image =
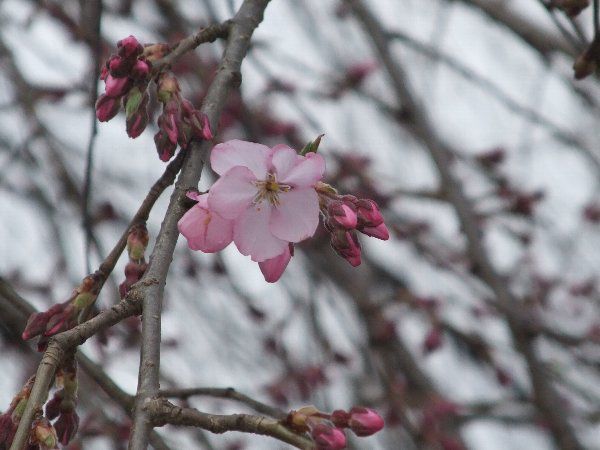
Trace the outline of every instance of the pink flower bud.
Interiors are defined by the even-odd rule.
[[[134,58],[138,56],[143,53],[144,49],[143,47],[134,36],[131,35],[117,42],[118,52],[120,57],[127,58]]]
[[[69,411],[62,411],[58,419],[54,424],[55,430],[60,443],[65,446],[70,442],[75,435],[77,431],[79,423],[79,418],[77,414],[73,409]]]
[[[276,282],[281,276],[286,268],[292,256],[293,250],[293,244],[290,243],[286,248],[282,254],[273,258],[260,262],[259,261],[259,266],[262,273],[264,277],[267,282],[272,283]]]
[[[30,316],[27,322],[25,329],[22,334],[23,340],[28,340],[45,332],[48,322],[53,315],[60,313],[64,309],[65,305],[63,304],[55,304],[45,312],[33,313]]]
[[[361,247],[355,232],[354,231],[336,230],[331,234],[331,244],[333,248],[338,254],[349,262],[354,267],[360,265],[361,261]]]
[[[138,111],[128,118],[126,120],[126,132],[130,138],[136,138],[141,135],[144,130],[148,124],[149,118],[148,114],[145,108],[141,108]]]
[[[181,124],[181,114],[178,103],[175,101],[168,101],[163,109],[163,113],[159,117],[157,123],[160,129],[164,131],[171,143],[176,145],[178,141],[180,132],[179,127]]]
[[[346,436],[342,430],[333,426],[330,422],[316,418],[310,418],[306,420],[309,427],[311,436],[314,440],[318,450],[340,450],[346,448]]]
[[[135,60],[129,59],[125,59],[120,56],[116,55],[112,55],[108,60],[106,65],[111,76],[116,78],[120,78],[127,77],[133,66]]]
[[[354,407],[350,410],[349,427],[357,436],[362,437],[369,436],[378,432],[384,427],[384,421],[380,415],[375,411],[371,409],[362,407]]]
[[[115,98],[121,97],[123,95],[129,90],[132,84],[131,80],[127,77],[120,78],[116,78],[109,74],[105,81],[105,92],[107,96]]]
[[[364,227],[376,227],[384,221],[383,217],[380,212],[377,204],[375,201],[368,199],[360,199],[354,203],[357,209],[358,221],[359,226]]]
[[[389,232],[385,224],[382,223],[375,227],[365,227],[359,228],[360,232],[368,236],[383,240],[389,240]]]
[[[328,205],[325,213],[328,219],[326,225],[331,230],[338,228],[344,228],[348,230],[356,229],[357,223],[357,216],[354,205],[351,203],[346,203],[339,201],[333,201]]]
[[[142,60],[137,60],[131,69],[129,74],[133,79],[137,80],[141,80],[146,79],[150,72],[151,66],[149,62]]]
[[[96,103],[96,116],[100,122],[104,122],[108,121],[117,115],[120,109],[120,98],[113,98],[103,93],[98,99]]]
[[[174,154],[177,146],[177,144],[172,142],[167,135],[163,130],[158,130],[160,131],[155,134],[154,139],[157,151],[161,160],[165,162],[169,161]]]

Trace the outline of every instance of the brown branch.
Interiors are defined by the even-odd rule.
[[[261,416],[243,414],[221,415],[207,414],[192,408],[184,408],[174,405],[163,398],[149,401],[145,407],[153,418],[153,425],[162,426],[167,424],[199,427],[214,433],[219,434],[231,431],[236,431],[269,436],[292,445],[297,448],[309,450],[315,448],[315,444],[308,438],[289,429],[277,420]]]
[[[245,404],[257,412],[280,420],[286,418],[287,412],[256,400],[235,390],[234,388],[188,388],[186,389],[175,389],[161,390],[158,394],[162,397],[167,397],[185,399],[194,396],[206,396],[233,400]]]
[[[451,156],[455,151],[441,140],[423,108],[414,97],[409,87],[409,83],[403,68],[392,55],[387,34],[373,15],[360,0],[345,0],[351,7],[354,14],[363,27],[380,57],[390,79],[398,104],[405,113],[404,125],[427,149],[436,167],[446,194],[456,213],[467,240],[467,251],[473,264],[473,272],[490,287],[496,298],[495,305],[504,313],[516,347],[526,361],[534,393],[534,401],[539,411],[548,422],[549,428],[556,443],[562,450],[574,450],[583,448],[561,410],[559,397],[545,372],[544,367],[536,353],[531,334],[521,326],[522,322],[518,309],[520,302],[510,291],[505,281],[496,271],[488,257],[483,244],[479,225],[472,206],[451,170]]]
[[[48,347],[40,363],[31,395],[20,422],[11,450],[21,450],[27,439],[30,426],[36,411],[42,406],[47,397],[49,387],[57,368],[65,355],[68,351],[81,344],[94,334],[119,322],[125,318],[141,312],[141,304],[139,290],[134,288],[125,300],[72,329],[57,335],[50,340]],[[112,271],[125,247],[129,230],[135,224],[146,221],[154,204],[163,191],[172,184],[185,156],[181,154],[168,165],[163,174],[152,186],[134,217],[116,245],[100,266],[98,272],[101,277],[101,285]],[[142,286],[141,282],[136,286]]]
[[[214,42],[220,38],[227,38],[232,22],[228,20],[222,23],[214,24],[202,29],[197,33],[181,40],[174,48],[174,49],[153,65],[156,71],[160,71],[169,66],[184,54],[194,49],[203,43],[209,43]]]
[[[178,236],[177,223],[186,210],[183,200],[188,189],[197,186],[210,143],[192,142],[174,191],[152,253],[149,266],[141,282],[150,282],[144,291],[143,308],[142,344],[134,420],[129,446],[130,450],[142,450],[146,448],[148,436],[152,426],[151,418],[144,407],[150,400],[158,395],[159,381],[162,299],[166,279]],[[242,62],[249,48],[252,34],[261,21],[269,0],[245,0],[229,27],[228,39],[219,69],[209,88],[201,109],[215,129],[219,117],[231,89],[237,87],[241,81],[240,71]]]

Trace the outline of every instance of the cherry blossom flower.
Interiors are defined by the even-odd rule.
[[[191,208],[178,222],[178,228],[181,234],[187,238],[189,249],[202,251],[206,253],[211,253],[219,251],[225,248],[233,239],[233,221],[225,219],[215,212],[209,209],[208,204],[208,195],[202,195],[197,193],[189,192],[186,195],[193,200],[197,200],[198,203]]]
[[[237,140],[216,145],[211,152],[211,164],[214,171],[221,176],[210,190],[208,197],[208,208],[220,217],[233,221],[233,240],[242,254],[251,256],[253,261],[262,262],[283,255],[289,243],[296,243],[313,236],[319,220],[319,200],[313,186],[322,178],[325,168],[324,159],[315,153],[309,153],[305,156],[298,155],[295,150],[285,145],[278,145],[271,149],[265,145]]]

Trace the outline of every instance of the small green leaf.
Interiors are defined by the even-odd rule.
[[[132,115],[136,113],[142,101],[143,95],[142,91],[137,87],[132,88],[127,97],[125,107],[126,113],[126,117],[129,119]]]
[[[320,144],[321,140],[321,139],[324,135],[325,134],[320,134],[314,141],[310,142],[300,151],[300,155],[304,156],[308,153],[312,152],[316,153]]]

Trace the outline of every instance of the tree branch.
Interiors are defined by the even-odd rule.
[[[143,405],[159,394],[159,379],[161,326],[162,299],[167,275],[178,236],[177,223],[186,210],[182,202],[188,189],[197,186],[210,144],[209,142],[192,142],[171,199],[151,256],[149,266],[141,281],[149,283],[144,291],[143,301],[142,334],[142,344],[134,420],[129,446],[130,450],[142,450],[147,447],[149,431],[152,427],[152,421]],[[248,51],[252,34],[261,21],[269,0],[245,0],[233,20],[229,30],[228,40],[219,69],[214,80],[211,84],[201,109],[208,117],[214,129],[229,93],[231,89],[242,83],[240,70],[242,61]]]
[[[188,388],[186,389],[175,389],[161,390],[158,394],[162,397],[167,397],[185,399],[194,396],[208,396],[233,400],[245,404],[257,412],[280,420],[285,418],[288,414],[284,411],[256,400],[235,390],[234,388]]]
[[[297,448],[308,450],[316,448],[314,442],[302,435],[294,432],[277,420],[259,416],[243,414],[221,415],[207,414],[192,408],[184,408],[176,406],[164,399],[155,399],[148,402],[145,407],[151,415],[155,426],[162,426],[166,424],[198,427],[217,434],[233,431],[238,431],[269,436],[292,445]]]

